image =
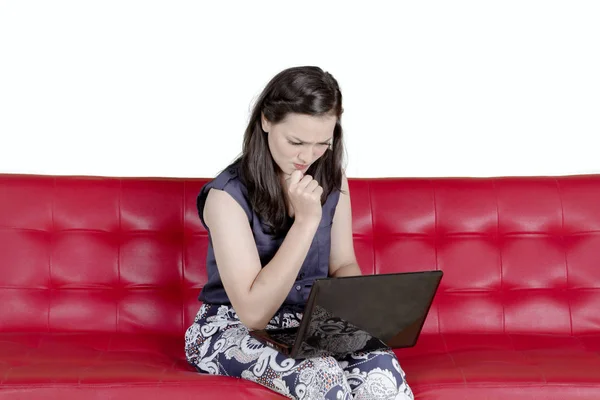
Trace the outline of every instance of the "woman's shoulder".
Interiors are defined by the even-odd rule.
[[[218,173],[213,179],[205,184],[202,190],[213,188],[221,190],[225,190],[226,187],[234,187],[245,191],[245,186],[240,179],[241,175],[240,168],[240,161],[238,160],[229,165]]]
[[[246,188],[241,179],[240,166],[239,160],[229,165],[203,186],[200,191],[197,198],[197,207],[199,215],[201,216],[207,200],[210,189],[215,189],[223,191],[230,195],[242,208],[251,220],[252,214],[249,205]]]

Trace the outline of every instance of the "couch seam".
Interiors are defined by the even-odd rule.
[[[494,194],[496,209],[497,224],[496,225],[496,237],[499,261],[500,265],[500,293],[503,293],[504,288],[503,279],[503,267],[502,252],[500,240],[499,217],[499,204],[497,188],[496,183],[496,179],[492,179],[492,185]],[[506,335],[505,310],[505,306],[502,300],[500,303],[502,307],[502,332]]]
[[[447,343],[443,334],[441,333],[439,334],[442,340],[445,349],[447,354],[451,360],[455,368],[459,370],[462,378],[462,386],[466,387],[467,386],[466,377],[462,368],[458,366],[447,345]]]
[[[368,195],[369,207],[371,223],[371,238],[373,270],[373,275],[378,273],[376,265],[376,257],[375,234],[373,206],[372,195],[371,182],[367,182],[367,191]]]
[[[565,232],[564,211],[564,207],[561,190],[560,184],[557,178],[554,179],[556,186],[561,209],[561,230],[560,235],[565,261],[565,271],[566,283],[567,303],[569,311],[570,329],[571,337],[574,331],[573,326],[572,309],[570,296],[569,273],[567,253],[566,249]]]
[[[52,259],[54,242],[55,232],[56,231],[55,224],[55,209],[57,190],[57,178],[56,175],[53,179],[53,185],[51,207],[51,232],[49,236],[50,245],[49,248],[49,263],[48,268],[49,272],[48,283],[48,298],[47,321],[47,332],[50,333],[50,312],[52,304],[52,293],[53,289],[52,284]]]
[[[439,271],[438,255],[438,251],[437,246],[438,242],[437,238],[438,232],[438,226],[437,207],[436,194],[435,187],[433,182],[430,178],[428,181],[430,187],[432,191],[432,195],[434,215],[434,234],[433,243],[435,262],[435,269]],[[440,311],[439,307],[436,307],[437,316],[438,334],[442,335],[441,326],[441,320]]]
[[[123,180],[119,179],[118,206],[118,232],[117,239],[118,237],[117,266],[117,286],[119,289],[119,296],[122,296],[121,283],[121,254],[123,237],[122,220],[122,202],[123,190],[122,186]],[[119,333],[119,298],[116,299],[115,306],[115,333]]]
[[[181,269],[181,273],[180,277],[181,281],[180,285],[184,289],[185,281],[185,254],[186,226],[185,209],[186,201],[185,203],[186,195],[186,181],[183,181],[182,196],[182,208],[181,206],[182,219],[181,228],[182,226],[181,239],[181,263],[180,267]],[[181,323],[180,332],[184,332],[185,326],[185,311],[186,295],[185,290],[181,297]]]

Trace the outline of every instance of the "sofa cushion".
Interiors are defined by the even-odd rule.
[[[79,334],[22,333],[18,334],[0,334],[0,399],[58,398],[63,399],[128,399],[134,398],[155,399],[189,398],[192,392],[194,399],[210,399],[225,395],[234,390],[238,399],[281,399],[282,397],[254,383],[235,378],[217,377],[198,373],[185,361],[183,338],[179,336],[112,334]]]
[[[239,399],[278,399],[282,397],[256,384],[239,379],[198,374],[184,359],[182,337],[167,335],[96,334],[66,334],[33,333],[29,334],[0,334],[0,398],[38,398],[87,399],[94,398],[129,399],[133,396],[154,399],[174,398],[195,393],[194,398],[211,398],[224,395],[234,388]],[[598,398],[600,391],[600,336],[514,335],[479,334],[475,335],[425,335],[421,336],[415,347],[395,350],[411,386],[421,400],[446,399],[504,399],[510,394],[511,399],[530,399],[544,391],[544,398]]]
[[[402,366],[407,374],[408,381],[420,400],[449,399],[530,399],[534,398],[555,399],[600,399],[600,335],[581,336],[490,334],[446,334],[442,335],[422,335],[415,347],[395,350]]]

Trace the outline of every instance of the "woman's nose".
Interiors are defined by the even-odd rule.
[[[300,151],[299,157],[300,161],[304,164],[309,164],[311,160],[311,156],[310,155],[312,151],[312,149],[308,149],[301,152]]]

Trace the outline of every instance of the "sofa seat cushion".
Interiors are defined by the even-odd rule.
[[[25,399],[48,398],[75,399],[128,399],[135,398],[156,399],[187,398],[193,393],[193,399],[212,398],[224,395],[234,389],[238,399],[281,399],[282,397],[256,384],[239,379],[198,374],[185,360],[182,337],[161,335],[105,334],[0,333],[0,399]],[[439,335],[423,334],[415,347],[395,350],[409,382],[419,400],[490,399],[600,399],[600,336],[510,335],[475,334]]]
[[[407,374],[407,380],[420,400],[484,399],[488,400],[501,399],[600,399],[600,335],[584,336],[481,334],[428,335],[423,333],[415,347],[395,350],[402,366]]]
[[[0,338],[0,399],[26,399],[49,398],[72,399],[128,399],[136,398],[153,399],[171,399],[176,398],[213,399],[235,390],[237,399],[281,399],[282,397],[256,384],[235,378],[217,377],[198,373],[185,361],[183,337],[162,335],[102,334],[1,333]]]

